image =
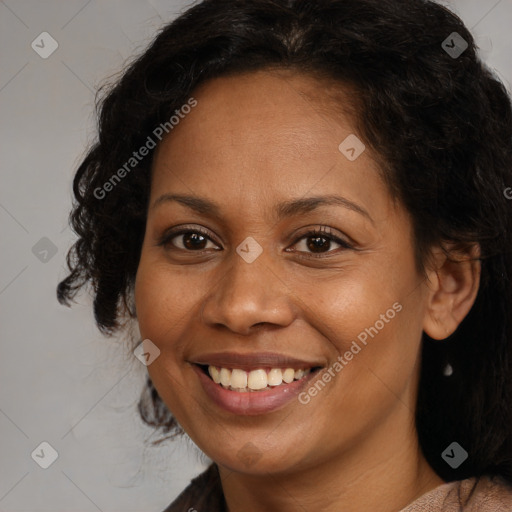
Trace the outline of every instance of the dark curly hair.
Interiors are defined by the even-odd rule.
[[[77,170],[73,183],[74,203],[69,220],[78,238],[66,257],[70,273],[57,287],[58,300],[67,306],[85,284],[93,285],[95,322],[103,333],[110,335],[122,328],[124,320],[136,319],[133,290],[144,233],[151,177],[152,153],[140,162],[105,194],[97,193],[153,132],[190,99],[195,87],[213,77],[272,68],[329,78],[351,94],[357,109],[358,134],[375,152],[391,195],[412,215],[417,269],[424,270],[430,247],[447,240],[463,249],[479,243],[482,269],[479,292],[472,310],[446,342],[437,343],[424,333],[416,421],[420,444],[429,464],[446,481],[487,474],[501,475],[512,483],[512,302],[511,273],[512,209],[503,192],[512,184],[512,107],[505,87],[477,57],[473,37],[458,17],[440,4],[424,0],[208,0],[198,3],[162,29],[146,51],[129,65],[119,80],[98,101],[98,138]],[[168,433],[180,430],[149,379],[138,407],[144,421]],[[454,439],[468,451],[469,459],[454,471],[441,458],[442,452]],[[450,378],[443,376],[443,369],[448,362],[456,369]],[[466,49],[453,39],[455,32],[468,44]],[[460,56],[447,49],[459,49]]]

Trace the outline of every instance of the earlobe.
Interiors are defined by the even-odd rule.
[[[455,331],[471,309],[476,299],[480,283],[481,263],[479,258],[480,249],[477,243],[464,250],[457,249],[453,247],[438,248],[432,252],[432,267],[428,272],[427,284],[428,288],[426,308],[423,329],[428,336],[434,339],[441,340],[447,338]]]

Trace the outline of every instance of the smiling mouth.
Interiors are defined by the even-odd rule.
[[[227,390],[244,393],[249,392],[266,391],[289,384],[307,377],[311,374],[320,370],[321,366],[300,369],[288,368],[261,368],[248,371],[235,368],[227,368],[211,365],[197,364],[203,373],[209,377],[214,382]]]

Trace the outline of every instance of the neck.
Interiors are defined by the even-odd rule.
[[[348,449],[328,459],[319,461],[314,465],[300,464],[279,473],[261,472],[257,474],[240,473],[218,464],[224,494],[229,512],[261,512],[271,510],[283,512],[295,512],[300,509],[328,512],[366,512],[373,509],[382,512],[397,512],[424,494],[445,482],[433,471],[420,452],[414,427],[405,421],[400,423],[407,426],[399,433],[396,421],[388,421],[389,425],[378,429],[379,433],[354,444],[358,449]]]

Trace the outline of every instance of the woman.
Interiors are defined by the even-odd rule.
[[[213,463],[166,510],[228,511],[293,510],[409,512],[418,511],[512,511],[511,407],[511,207],[504,193],[512,183],[512,109],[505,89],[478,60],[472,36],[457,17],[437,3],[420,0],[319,0],[218,0],[199,3],[163,29],[145,53],[134,61],[100,104],[99,136],[75,175],[72,224],[79,238],[67,257],[71,274],[58,285],[58,299],[66,304],[87,281],[93,284],[95,318],[100,329],[109,335],[135,319],[144,341],[136,350],[148,366],[148,383],[139,408],[144,421],[171,435],[185,431]]]

